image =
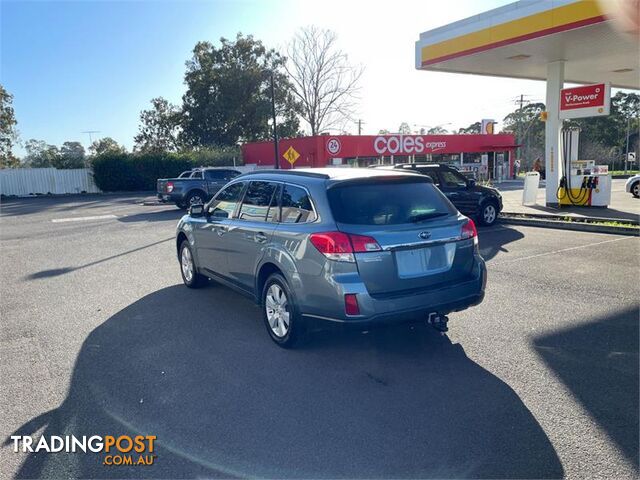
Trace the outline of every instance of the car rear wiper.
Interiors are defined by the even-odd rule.
[[[409,221],[413,223],[415,223],[426,220],[439,217],[448,215],[448,213],[444,212],[432,212],[430,213],[426,213],[414,215],[410,217],[409,216]]]

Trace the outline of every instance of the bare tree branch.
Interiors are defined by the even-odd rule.
[[[347,55],[337,48],[335,32],[311,26],[302,29],[297,33],[287,47],[287,60],[285,68],[292,81],[294,93],[302,105],[302,119],[309,124],[312,136],[353,118],[358,98],[359,82],[364,70],[361,66],[353,66],[349,63]]]

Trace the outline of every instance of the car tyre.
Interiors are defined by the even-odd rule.
[[[499,211],[497,203],[493,201],[488,201],[482,205],[478,219],[481,224],[485,226],[491,226],[495,224],[498,218]]]
[[[180,247],[180,256],[179,254],[180,269],[183,281],[186,286],[190,288],[199,288],[207,284],[208,278],[198,272],[197,268],[191,247],[188,241],[184,240]]]
[[[262,290],[261,300],[262,316],[269,335],[274,342],[279,346],[283,348],[291,348],[300,344],[305,334],[304,321],[300,313],[292,293],[285,278],[280,273],[274,273],[268,277]]]
[[[186,208],[188,208],[192,205],[197,204],[204,204],[206,200],[206,197],[204,193],[200,191],[196,190],[188,194],[188,195],[185,202],[186,206]]]
[[[637,182],[636,182],[631,186],[630,190],[632,194],[635,198],[640,198],[640,181]]]

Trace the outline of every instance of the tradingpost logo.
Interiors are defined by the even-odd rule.
[[[74,453],[78,454],[103,453],[102,464],[109,466],[146,466],[153,465],[157,457],[154,453],[156,436],[152,435],[138,435],[134,436],[124,435],[118,436],[108,435],[102,436],[98,435],[78,437],[74,435],[56,436],[58,435],[42,436],[36,441],[30,436],[14,435],[10,437],[13,442],[13,449],[15,453],[21,452],[28,453]]]

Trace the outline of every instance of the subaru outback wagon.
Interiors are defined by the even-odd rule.
[[[249,295],[260,304],[265,325],[271,338],[280,346],[291,347],[313,323],[353,325],[365,329],[380,323],[446,318],[447,314],[479,304],[483,300],[486,281],[486,266],[478,251],[477,231],[473,221],[459,213],[428,177],[407,172],[364,169],[328,168],[260,171],[239,176],[228,184],[206,205],[194,205],[178,224],[176,246],[184,283],[191,288],[201,286],[210,278]]]

